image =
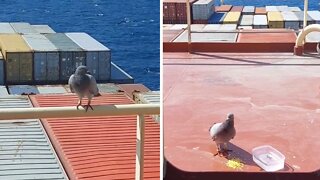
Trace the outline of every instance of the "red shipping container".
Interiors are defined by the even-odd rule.
[[[243,8],[243,6],[233,6],[230,11],[231,12],[242,12]]]
[[[229,12],[231,10],[232,6],[233,5],[223,5],[219,6],[216,6],[215,8],[215,12]]]

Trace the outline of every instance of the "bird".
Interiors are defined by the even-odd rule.
[[[93,110],[91,103],[93,96],[102,96],[99,92],[95,78],[91,75],[86,66],[80,65],[82,66],[78,66],[74,74],[71,75],[68,82],[70,89],[72,93],[76,93],[79,99],[77,106],[77,109],[79,109],[79,106],[82,106],[82,99],[86,96],[88,99],[88,104],[83,106],[87,112],[89,107]]]
[[[220,155],[224,155],[224,153],[229,153],[227,152],[232,150],[227,149],[227,144],[230,140],[234,138],[236,134],[236,131],[234,125],[234,116],[231,112],[227,115],[227,119],[223,122],[218,123],[214,123],[209,129],[209,132],[212,139],[216,143],[218,150],[218,151],[215,155],[215,156],[219,154]],[[223,145],[224,147],[221,146]]]

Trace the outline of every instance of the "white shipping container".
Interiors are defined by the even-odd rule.
[[[17,33],[15,31],[10,24],[11,23],[4,22],[2,23],[0,23],[0,33],[3,33],[8,34]]]
[[[240,26],[252,26],[253,24],[253,17],[255,16],[251,15],[242,15],[242,17],[240,21]]]
[[[320,24],[320,11],[308,11],[308,15],[312,18],[313,22],[314,20],[316,24]]]
[[[253,22],[253,26],[255,29],[264,28],[268,28],[267,16],[265,15],[254,15]]]
[[[275,6],[266,6],[266,12],[279,11],[277,7]]]
[[[194,20],[208,20],[213,13],[214,0],[200,0],[192,4],[192,15]]]
[[[111,53],[110,49],[105,46],[93,38],[89,35],[85,33],[66,33],[66,35],[80,47],[85,51],[86,55],[86,65],[91,74],[95,77],[97,81],[106,81],[110,80],[111,76]]]
[[[15,31],[16,33],[23,34],[39,34],[29,23],[21,22],[17,22],[15,23],[10,23],[10,24]]]
[[[289,7],[287,6],[276,6],[279,12],[280,11],[281,12],[286,11],[290,11]]]
[[[243,11],[242,9],[242,14],[245,15],[254,15],[255,9],[255,7],[253,6],[244,6]]]
[[[32,26],[37,32],[41,34],[56,33],[50,26],[46,25],[32,25]]]
[[[288,11],[284,12],[281,12],[282,16],[284,20],[284,26],[285,28],[298,30],[299,28],[299,20],[297,16],[296,16],[294,12]]]

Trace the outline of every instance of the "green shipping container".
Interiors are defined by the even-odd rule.
[[[24,84],[32,82],[33,78],[32,52],[32,51],[25,42],[21,36],[22,35],[14,34],[0,34],[0,42],[1,50],[3,54],[5,60],[6,66],[6,80],[7,84]]]

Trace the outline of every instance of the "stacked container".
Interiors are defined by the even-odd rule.
[[[211,24],[222,24],[225,17],[227,13],[223,12],[216,12],[209,18],[208,23]]]
[[[299,28],[303,28],[304,14],[304,12],[303,11],[299,11],[297,12],[293,12],[297,17],[299,21]],[[314,24],[315,20],[314,22],[313,20],[308,14],[307,17],[307,25]]]
[[[176,22],[176,2],[173,0],[164,0],[163,3],[163,23],[166,24],[175,24]]]
[[[10,24],[11,23],[2,22],[4,23],[0,23],[0,33],[3,34],[1,33],[8,34],[12,34],[17,33],[15,31]]]
[[[240,26],[251,26],[252,28],[253,22],[253,15],[242,15],[241,21],[240,22]]]
[[[277,11],[279,11],[277,7],[275,6],[266,6],[266,12]]]
[[[4,58],[1,52],[0,53],[0,85],[5,85],[5,80],[4,75],[5,77],[4,64]]]
[[[289,7],[289,10],[293,12],[298,12],[302,10],[298,7]]]
[[[6,61],[6,80],[7,84],[15,84],[32,83],[32,75],[33,71],[32,60],[32,51],[20,35],[16,34],[0,34],[0,42],[1,48],[4,58]]]
[[[45,83],[58,82],[59,80],[59,54],[58,50],[44,35],[40,34],[29,34],[27,35],[22,35],[23,38],[29,46],[34,52],[34,59],[33,63],[34,75],[34,80],[38,83]]]
[[[208,20],[211,15],[213,14],[214,0],[200,0],[194,3],[193,2],[192,8],[193,16],[193,20]]]
[[[111,53],[110,49],[106,47],[87,34],[85,33],[66,33],[66,35],[80,47],[85,51],[85,53],[86,65],[91,74],[95,77],[97,81],[106,81],[110,80],[111,76]]]
[[[320,11],[308,11],[308,14],[316,24],[320,24]]]
[[[187,12],[186,1],[184,0],[175,0],[177,1],[176,4],[176,17],[177,23],[182,24],[186,24],[187,22]],[[191,20],[193,19],[192,10],[191,11],[192,4],[196,2],[198,0],[190,0],[190,10]]]
[[[253,6],[244,6],[243,11],[242,9],[242,14],[245,15],[254,15],[255,9],[255,7]]]
[[[31,26],[35,29],[34,30],[41,34],[56,33],[52,28],[47,25],[33,25]]]
[[[255,13],[253,14],[258,15],[266,15],[267,13],[266,8],[264,7],[256,7],[255,9]]]
[[[297,16],[296,16],[294,12],[288,11],[284,12],[281,12],[282,15],[284,20],[284,26],[285,28],[298,30],[299,28],[299,20]]]
[[[226,16],[223,21],[223,24],[238,24],[239,18],[240,20],[241,12],[228,12]]]
[[[277,6],[275,7],[279,10],[278,11],[282,12],[286,11],[290,11],[290,8],[287,6]]]
[[[54,33],[50,34],[45,34],[44,36],[51,41],[53,45],[57,48],[60,54],[60,78],[58,78],[62,81],[68,81],[69,77],[74,73],[77,67],[81,65],[85,65],[85,57],[86,55],[82,48],[80,47],[64,34],[62,33]]]
[[[253,28],[257,29],[262,28],[268,28],[267,17],[266,15],[254,15],[253,22]]]
[[[28,23],[20,22],[16,22],[18,23],[10,23],[10,24],[15,31],[16,33],[23,34],[38,34],[38,32]]]
[[[284,21],[282,16],[280,12],[272,11],[267,13],[268,20],[268,24],[269,28],[284,28]]]

